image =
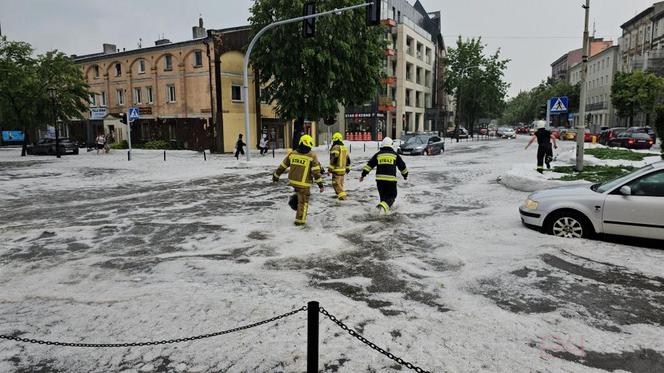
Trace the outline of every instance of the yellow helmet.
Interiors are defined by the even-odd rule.
[[[341,133],[337,132],[333,134],[332,139],[333,143],[335,141],[343,141],[343,137]]]
[[[310,148],[314,148],[315,145],[314,142],[313,138],[309,135],[303,135],[300,137],[299,144],[299,145],[303,145]]]

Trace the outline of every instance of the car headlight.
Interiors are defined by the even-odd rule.
[[[539,204],[538,202],[530,199],[527,199],[524,203],[524,208],[532,210],[536,210],[538,208]]]

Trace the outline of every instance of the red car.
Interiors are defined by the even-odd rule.
[[[626,131],[628,129],[624,127],[616,127],[612,128],[606,129],[602,131],[599,137],[599,143],[603,145],[607,145],[609,141],[613,140],[614,139],[620,134]]]
[[[598,138],[599,140],[599,136],[595,134],[591,133],[589,129],[585,129],[584,138],[584,142],[592,142],[592,138],[595,137],[596,137],[596,142]]]
[[[556,139],[560,139],[561,134],[560,130],[556,128],[552,128],[551,131],[551,135],[555,137]]]

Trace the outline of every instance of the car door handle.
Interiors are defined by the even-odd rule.
[[[602,207],[600,206],[595,206],[595,211],[597,212],[601,211]]]

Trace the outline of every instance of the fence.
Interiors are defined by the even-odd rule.
[[[114,343],[77,343],[24,338],[13,335],[0,335],[0,340],[6,340],[24,343],[64,347],[87,348],[122,348],[174,344],[195,341],[233,333],[271,323],[291,316],[307,310],[307,373],[317,373],[319,365],[319,314],[323,315],[349,334],[371,348],[404,367],[420,373],[430,372],[389,352],[369,340],[348,326],[326,310],[316,301],[310,301],[307,305],[262,321],[212,333],[188,337],[165,340],[136,342]]]

